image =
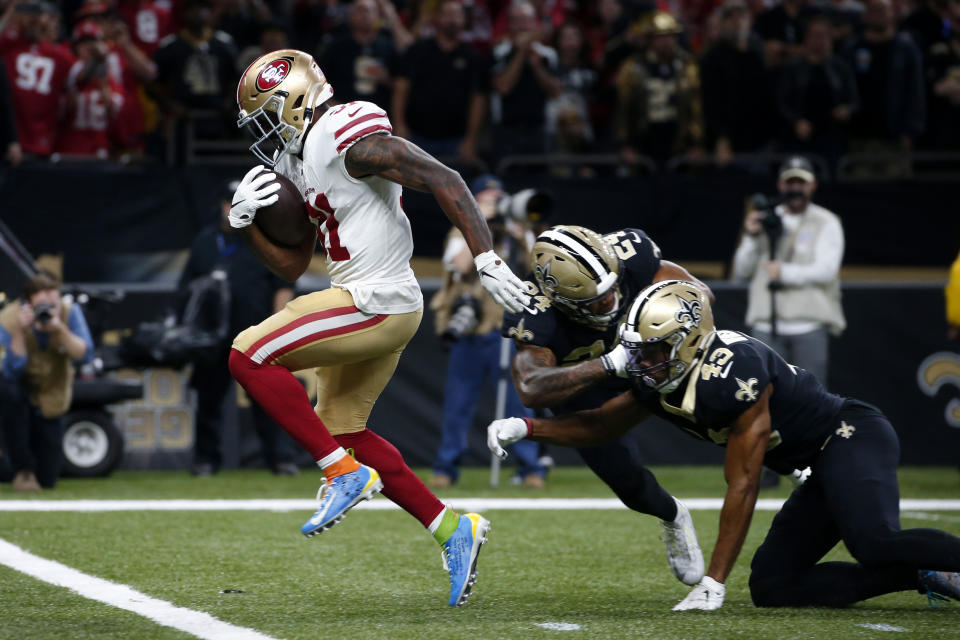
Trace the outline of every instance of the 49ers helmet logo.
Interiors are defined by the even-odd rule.
[[[256,88],[260,91],[268,91],[273,89],[283,81],[289,73],[291,69],[291,61],[286,58],[280,58],[272,61],[262,68],[256,80]]]

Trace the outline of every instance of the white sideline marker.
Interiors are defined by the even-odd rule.
[[[271,511],[286,512],[316,509],[316,501],[311,499],[196,500],[182,499],[164,500],[0,500],[0,512],[99,512],[122,511]],[[468,511],[511,510],[626,510],[625,506],[617,498],[486,498],[462,497],[443,500],[455,508]],[[960,511],[960,500],[936,499],[902,499],[900,504],[902,511]],[[720,510],[723,502],[722,498],[680,498],[690,510]],[[385,498],[378,497],[353,508],[363,510],[394,510],[400,508]],[[779,511],[785,499],[759,499],[756,504],[756,511]]]
[[[42,581],[71,590],[86,598],[97,601],[138,614],[162,625],[176,629],[206,640],[278,640],[254,630],[233,625],[222,621],[206,613],[176,606],[169,602],[152,598],[126,585],[119,584],[89,575],[67,566],[32,554],[0,538],[0,563]]]

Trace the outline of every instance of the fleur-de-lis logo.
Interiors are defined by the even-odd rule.
[[[518,325],[509,329],[508,332],[508,336],[516,339],[522,342],[528,342],[532,340],[534,336],[533,332],[525,329],[524,326],[525,319],[521,319]]]
[[[925,394],[931,397],[935,397],[941,388],[949,384],[960,389],[960,355],[949,352],[938,352],[927,357],[920,365],[917,372],[918,385]],[[960,399],[953,398],[948,401],[945,410],[945,419],[948,425],[955,427],[960,427]]]
[[[736,378],[739,390],[735,392],[735,399],[741,401],[752,402],[757,400],[758,396],[758,392],[756,388],[758,382],[758,378],[751,378],[746,381]]]
[[[677,322],[681,323],[690,322],[695,327],[699,327],[702,316],[701,312],[701,304],[698,300],[689,301],[681,296],[677,295],[680,304],[680,308],[676,313],[675,317]]]
[[[555,293],[559,285],[559,281],[555,276],[551,275],[552,257],[546,264],[542,266],[538,263],[535,268],[538,278],[544,289],[551,294]]]
[[[841,426],[836,430],[836,434],[844,438],[844,439],[848,439],[852,436],[856,429],[853,425],[848,425],[845,421],[841,421]]]

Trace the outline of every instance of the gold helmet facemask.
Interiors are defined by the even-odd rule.
[[[655,283],[642,291],[631,305],[620,331],[620,342],[631,352],[626,369],[633,378],[662,393],[669,393],[675,390],[709,346],[716,333],[710,303],[702,289],[690,282],[678,280],[669,280]],[[666,371],[665,379],[658,375]]]
[[[249,150],[268,167],[274,167],[286,153],[297,153],[301,150],[303,136],[314,116],[315,108],[327,101],[333,94],[333,89],[312,57],[301,51],[286,49],[265,54],[253,62],[244,72],[238,85],[237,98],[239,113],[238,128],[247,128],[255,140]]]
[[[618,319],[621,311],[621,300],[618,286],[621,268],[620,262],[609,243],[596,232],[579,226],[560,225],[551,228],[539,235],[532,251],[535,277],[542,292],[569,317],[577,322],[598,328],[604,328]],[[609,296],[613,296],[613,304],[609,311],[598,313],[592,310],[591,306]]]

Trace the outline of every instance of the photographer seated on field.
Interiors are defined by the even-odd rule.
[[[0,314],[0,375],[3,379],[4,393],[1,423],[14,472],[13,487],[15,491],[38,491],[42,488],[53,488],[59,476],[62,463],[63,416],[71,405],[75,361],[90,361],[93,356],[93,343],[86,321],[80,308],[60,295],[60,282],[46,274],[29,277],[23,286],[23,299],[9,303]]]
[[[495,386],[501,375],[507,375],[505,415],[533,416],[532,412],[522,405],[508,374],[503,374],[501,368],[507,366],[513,354],[512,342],[508,357],[502,364],[500,327],[504,311],[484,290],[478,279],[471,255],[463,236],[455,229],[447,237],[443,259],[446,272],[444,286],[432,299],[430,305],[435,314],[436,332],[450,348],[443,408],[442,439],[433,467],[432,487],[439,490],[457,482],[462,457],[468,447],[468,434],[481,388],[488,381]],[[528,268],[530,245],[524,225],[498,212],[498,202],[506,196],[498,179],[490,174],[475,179],[472,190],[492,232],[494,247],[515,272],[525,272]],[[512,450],[520,466],[517,472],[518,479],[528,488],[543,488],[546,470],[538,461],[538,445],[530,441],[517,443]]]

